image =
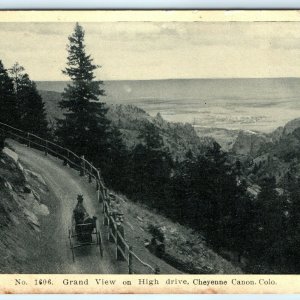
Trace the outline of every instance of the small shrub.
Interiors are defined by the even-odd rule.
[[[151,224],[149,224],[148,229],[149,233],[158,240],[163,243],[165,239],[165,238],[164,234],[159,226]]]

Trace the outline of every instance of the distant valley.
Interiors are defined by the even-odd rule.
[[[145,124],[149,122],[155,125],[163,139],[164,147],[168,148],[171,154],[174,159],[182,160],[189,150],[196,154],[204,153],[212,144],[214,140],[212,138],[205,136],[198,136],[192,125],[188,123],[179,123],[169,122],[163,119],[159,113],[155,117],[151,116],[141,108],[130,104],[107,104],[109,109],[107,115],[108,118],[114,126],[118,128],[122,134],[122,140],[129,150],[142,141],[139,137],[141,130]],[[51,123],[55,123],[56,118],[63,118],[63,113],[58,106],[61,98],[61,94],[57,92],[40,90],[40,93],[45,103],[47,113]]]
[[[102,100],[108,104],[120,104],[137,106],[154,118],[158,113],[164,120],[172,122],[191,123],[200,138],[211,137],[219,143],[225,151],[231,151],[241,131],[253,133],[260,132],[268,134],[277,128],[296,118],[300,117],[300,78],[276,78],[274,79],[196,79],[129,81],[105,81],[104,86],[106,95]],[[37,82],[38,88],[46,99],[48,114],[57,116],[61,113],[57,109],[57,103],[60,98],[60,94],[69,82],[64,81],[48,82]]]

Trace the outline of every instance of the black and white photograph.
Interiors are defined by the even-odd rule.
[[[296,21],[225,21],[215,20],[172,21],[132,20],[50,21],[0,22],[0,273],[7,274],[300,274],[300,23]]]

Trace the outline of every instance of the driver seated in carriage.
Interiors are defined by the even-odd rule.
[[[87,238],[91,237],[93,230],[96,226],[96,219],[98,219],[94,216],[91,218],[83,205],[83,195],[78,195],[77,200],[78,201],[74,210],[73,211],[73,215],[75,222],[75,228],[76,232],[81,239],[85,237]]]

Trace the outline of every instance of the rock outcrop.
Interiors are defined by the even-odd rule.
[[[251,131],[240,131],[236,140],[232,148],[232,151],[234,154],[252,156],[250,157],[255,157],[259,152],[263,146],[267,143],[271,142],[271,138],[264,134]]]
[[[208,137],[199,137],[191,124],[187,123],[173,123],[165,121],[159,113],[154,117],[152,117],[142,109],[132,105],[110,105],[109,110],[107,114],[108,118],[112,121],[113,125],[120,129],[123,135],[123,141],[128,148],[132,148],[142,140],[139,137],[141,130],[145,123],[149,122],[155,125],[164,142],[164,147],[167,147],[173,157],[181,160],[189,150],[196,154],[204,153],[212,144],[214,140]]]
[[[0,234],[0,255],[6,259],[0,260],[0,273],[16,273],[26,271],[26,261],[35,255],[36,248],[38,244],[41,231],[40,218],[49,216],[48,204],[44,202],[47,191],[47,187],[42,177],[24,168],[20,162],[18,156],[12,149],[5,147],[0,155],[0,225],[1,229]]]

